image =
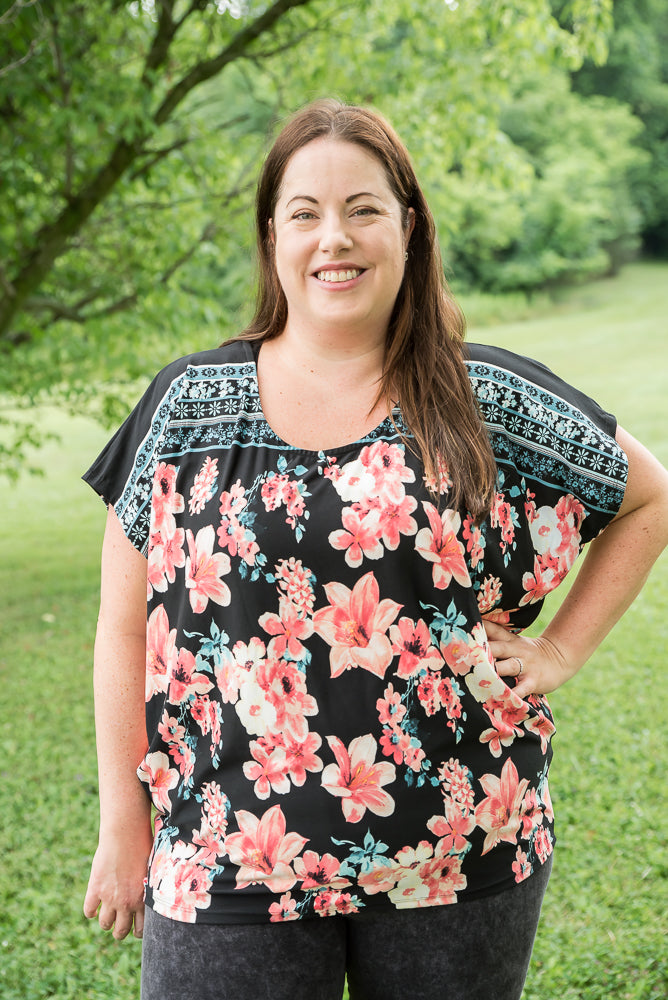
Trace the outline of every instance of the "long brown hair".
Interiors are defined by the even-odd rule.
[[[393,399],[398,399],[402,416],[415,441],[406,443],[420,455],[428,480],[439,482],[439,469],[445,461],[452,484],[448,494],[448,506],[465,507],[478,522],[488,514],[495,487],[496,463],[475,401],[463,359],[464,318],[445,281],[433,218],[416,178],[407,150],[390,125],[377,112],[327,99],[311,103],[292,117],[281,131],[267,156],[259,182],[256,200],[256,227],[259,261],[259,281],[255,316],[239,339],[267,340],[280,335],[287,321],[288,305],[276,272],[270,228],[287,163],[296,151],[317,138],[327,137],[359,145],[380,160],[394,194],[402,208],[403,225],[408,227],[409,209],[413,209],[415,220],[403,279],[387,331],[384,365],[377,402],[384,398],[391,412]]]

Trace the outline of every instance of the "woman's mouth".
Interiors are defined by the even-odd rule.
[[[317,279],[321,281],[335,283],[343,282],[352,280],[363,273],[362,269],[342,269],[338,270],[323,270],[316,272]]]

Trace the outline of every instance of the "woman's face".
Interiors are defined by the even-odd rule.
[[[392,309],[404,275],[404,257],[414,219],[411,208],[406,228],[402,222],[402,211],[379,160],[359,145],[323,137],[311,142],[293,154],[286,167],[272,222],[277,273],[288,304],[288,326],[309,330],[356,333],[372,339],[384,339]]]

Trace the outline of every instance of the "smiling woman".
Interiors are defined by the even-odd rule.
[[[555,845],[548,777],[554,723],[545,695],[574,675],[636,594],[668,534],[668,475],[595,403],[539,364],[500,349],[463,345],[463,320],[444,283],[433,222],[404,148],[388,124],[373,112],[328,101],[307,107],[285,126],[268,156],[258,189],[259,300],[254,322],[235,342],[178,360],[160,372],[135,410],[85,476],[110,505],[95,669],[102,825],[84,910],[120,937],[145,923],[142,1000],[254,998],[340,1000],[346,974],[351,999],[519,1000]],[[569,596],[540,638],[521,636],[588,541],[592,546]],[[149,796],[158,816],[151,829]]]

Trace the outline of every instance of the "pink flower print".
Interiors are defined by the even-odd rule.
[[[230,804],[228,799],[217,783],[212,781],[204,784],[202,788],[203,806],[209,827],[218,833],[225,834],[227,827],[227,817]]]
[[[513,523],[513,510],[510,504],[504,500],[504,493],[497,492],[495,495],[492,508],[490,514],[490,523],[492,527],[501,529],[501,536],[504,547],[513,543],[514,539],[515,531]]]
[[[231,571],[230,557],[225,553],[212,554],[215,538],[213,526],[208,525],[199,530],[196,537],[190,529],[187,530],[187,536],[189,555],[186,560],[186,574],[185,585],[189,592],[190,603],[194,613],[204,613],[210,599],[218,605],[227,606],[230,602],[230,589],[220,578]]]
[[[422,505],[429,520],[430,528],[423,528],[417,533],[415,545],[417,551],[426,560],[433,563],[432,572],[434,586],[438,589],[446,589],[453,578],[463,587],[471,587],[471,582],[466,565],[464,548],[457,538],[461,523],[460,515],[451,509],[446,509],[440,517],[438,511],[431,503],[424,501]]]
[[[399,876],[400,869],[396,861],[389,859],[387,864],[378,863],[373,867],[366,871],[362,871],[357,878],[358,885],[369,895],[374,895],[380,892],[387,892],[394,887]]]
[[[426,756],[422,747],[414,745],[413,739],[404,752],[404,764],[416,773],[419,773]]]
[[[539,712],[538,715],[530,718],[525,723],[525,729],[539,736],[541,743],[541,751],[545,755],[550,739],[556,730],[554,725],[543,712]]]
[[[241,485],[241,481],[239,478],[229,491],[222,491],[220,499],[219,512],[224,517],[229,517],[230,515],[236,519],[241,512],[247,505],[247,500],[245,496],[245,491]]]
[[[390,626],[389,635],[392,645],[392,652],[399,655],[399,660],[396,672],[399,677],[408,678],[423,668],[438,670],[442,665],[442,660],[432,642],[431,634],[425,622],[421,619],[416,622],[407,617],[402,617],[397,624]]]
[[[518,735],[524,735],[513,724],[508,718],[498,711],[492,712],[484,705],[493,727],[481,733],[479,738],[481,743],[488,743],[491,754],[495,757],[499,757],[502,752],[502,748],[510,746]]]
[[[168,712],[165,708],[157,730],[163,741],[167,744],[178,744],[183,743],[186,732],[185,727],[179,723],[178,719],[169,716]]]
[[[515,875],[515,882],[518,883],[523,881],[532,874],[533,869],[528,860],[527,854],[518,846],[516,854],[516,859],[512,865],[512,869]]]
[[[539,861],[543,864],[552,853],[553,849],[553,845],[551,837],[548,830],[541,826],[536,832],[534,840],[534,845]]]
[[[348,822],[355,823],[362,819],[367,809],[376,815],[383,816],[391,815],[394,810],[394,799],[381,787],[394,782],[397,771],[392,763],[375,761],[377,746],[372,734],[353,739],[347,750],[341,740],[333,736],[327,738],[338,763],[326,766],[322,775],[322,786],[331,794],[341,798],[344,817]]]
[[[192,717],[197,723],[203,735],[207,735],[211,730],[212,717],[210,711],[212,704],[207,696],[196,696],[190,706],[190,713]]]
[[[294,529],[297,519],[304,513],[305,507],[305,502],[299,489],[299,485],[293,482],[288,484],[284,491],[284,496],[288,517],[286,520]]]
[[[452,486],[452,481],[449,475],[449,471],[446,463],[440,454],[437,457],[437,464],[436,475],[424,475],[424,482],[427,489],[430,493],[442,495],[446,494]]]
[[[405,463],[405,453],[401,446],[382,441],[378,441],[363,448],[360,454],[360,463],[373,475],[374,485],[374,494],[378,495],[384,502],[388,501],[397,503],[406,495],[402,483],[415,482],[415,474]]]
[[[197,672],[195,658],[191,652],[183,648],[179,650],[176,664],[170,680],[168,700],[173,705],[178,705],[197,695],[206,693],[213,687],[213,683],[206,674]]]
[[[534,574],[524,573],[522,580],[522,586],[527,593],[520,600],[520,606],[540,601],[548,594],[558,586],[562,579],[557,558],[550,553],[534,557]]]
[[[382,732],[380,743],[384,756],[392,757],[396,764],[402,764],[407,753],[410,747],[411,736],[393,724],[391,727],[385,726]]]
[[[260,616],[259,623],[270,635],[274,636],[269,645],[269,654],[278,657],[285,655],[286,651],[296,660],[302,660],[305,650],[301,640],[309,638],[313,632],[313,622],[309,619],[300,617],[297,609],[286,598],[279,598],[279,615],[267,612]]]
[[[473,519],[470,514],[464,519],[462,532],[463,536],[466,541],[466,549],[469,554],[471,567],[475,568],[484,556],[484,542],[481,528],[473,524]]]
[[[460,853],[466,850],[469,845],[468,836],[474,829],[476,824],[473,816],[467,813],[463,813],[458,803],[446,796],[444,803],[445,816],[433,816],[427,822],[427,827],[440,839],[437,849],[441,854]]]
[[[475,808],[475,821],[486,833],[482,854],[486,854],[501,841],[515,843],[520,824],[520,807],[529,783],[527,779],[519,780],[517,769],[511,760],[507,760],[503,767],[500,777],[492,774],[487,774],[479,779],[487,797]]]
[[[290,893],[285,893],[280,898],[279,903],[272,903],[269,908],[270,918],[270,922],[279,922],[299,919],[300,914],[298,913],[296,900],[292,898]]]
[[[169,536],[164,529],[151,532],[149,542],[147,577],[149,586],[149,598],[151,594],[151,589],[161,593],[167,590],[168,583],[174,583],[176,576],[175,569],[184,567],[186,558],[183,548],[185,534],[183,528],[178,528]]]
[[[194,772],[194,765],[195,761],[193,752],[188,745],[183,742],[169,747],[169,754],[175,762],[184,781],[189,782]]]
[[[379,720],[383,725],[387,724],[391,726],[398,726],[406,713],[406,706],[402,703],[400,694],[394,690],[393,685],[389,684],[385,690],[383,698],[377,700],[376,705],[379,715]]]
[[[584,506],[571,495],[561,496],[555,508],[547,506],[539,508],[530,524],[531,537],[536,551],[541,555],[550,554],[558,559],[560,576],[563,576],[571,568],[579,553],[581,540],[580,528],[586,514]]]
[[[339,914],[358,913],[359,909],[357,905],[358,900],[349,894],[337,892],[325,889],[320,891],[315,897],[314,902],[314,911],[321,917]]]
[[[261,799],[267,799],[272,791],[281,794],[286,794],[290,788],[290,783],[286,773],[286,758],[285,751],[279,747],[264,748],[259,741],[251,741],[250,750],[254,760],[245,762],[243,766],[244,775],[250,780],[255,782],[254,787],[255,795]]]
[[[286,733],[285,739],[286,766],[290,778],[295,786],[301,787],[306,781],[306,772],[315,773],[322,771],[323,763],[321,759],[315,752],[322,745],[322,739],[318,733],[308,733],[303,740],[296,739],[291,733]]]
[[[239,687],[239,698],[235,705],[235,709],[240,720],[249,735],[263,736],[276,728],[276,709],[269,699],[266,690],[258,683],[256,671],[251,671],[247,674],[241,676]]]
[[[264,883],[273,893],[284,893],[295,885],[297,878],[290,864],[308,841],[297,833],[286,834],[286,821],[280,805],[274,805],[259,818],[244,809],[235,813],[240,832],[228,835],[225,840],[225,846],[231,862],[239,867],[236,879],[237,889],[243,889],[250,885]]]
[[[470,635],[460,630],[453,630],[448,642],[440,642],[440,651],[446,664],[455,676],[465,676],[476,664],[488,661],[488,654]]]
[[[533,716],[524,723],[524,728],[540,737],[540,748],[542,753],[546,753],[548,744],[556,732],[554,725],[543,712],[539,712],[538,715]]]
[[[349,668],[360,666],[382,678],[392,659],[392,648],[386,632],[401,609],[401,605],[390,599],[379,600],[379,586],[371,571],[359,579],[352,590],[340,583],[325,584],[325,592],[330,603],[328,607],[316,611],[313,620],[314,629],[332,648],[330,654],[331,677],[336,677]]]
[[[336,893],[332,900],[335,912],[342,915],[360,912],[357,904],[357,900],[348,893]]]
[[[170,630],[167,614],[163,605],[159,605],[152,612],[147,623],[146,648],[146,674],[145,695],[147,702],[156,694],[165,694],[169,685],[169,676],[176,662],[177,657],[175,644],[176,634],[176,629]]]
[[[166,536],[173,536],[176,531],[176,522],[173,514],[184,512],[184,497],[175,490],[177,467],[160,461],[155,469],[153,481],[151,521],[151,532],[163,531]]]
[[[488,576],[484,580],[481,589],[477,595],[477,601],[479,610],[482,616],[492,610],[501,598],[502,588],[501,580],[498,577]]]
[[[379,526],[379,519],[376,512],[364,513],[360,514],[351,507],[345,507],[342,512],[343,529],[332,531],[328,537],[330,545],[335,549],[346,552],[345,561],[350,567],[358,567],[362,562],[365,556],[370,559],[378,559],[382,557],[384,551],[379,539],[383,529]]]
[[[497,698],[502,697],[506,689],[506,685],[504,681],[498,674],[490,658],[486,658],[474,666],[473,670],[465,676],[464,681],[469,691],[476,700],[481,703],[487,702],[491,698]]]
[[[461,873],[461,859],[458,855],[446,856],[439,852],[434,854],[432,846],[427,841],[422,841],[415,850],[407,847],[397,853],[396,858],[403,870],[394,889],[389,892],[389,897],[397,908],[448,904],[456,902],[456,892],[466,887],[466,878]]]
[[[173,887],[172,891],[174,902],[170,907],[170,918],[185,922],[195,922],[197,910],[205,909],[210,906],[211,898],[210,891],[211,873],[209,869],[200,865],[193,859],[185,857],[176,857],[172,873]]]
[[[329,915],[332,909],[333,904],[332,901],[335,895],[334,891],[328,890],[321,890],[315,897],[314,902],[314,911],[321,917]]]
[[[171,805],[169,797],[169,791],[175,788],[179,782],[179,772],[169,766],[169,757],[163,752],[154,752],[146,755],[137,771],[139,778],[149,786],[152,801],[156,809],[163,814],[169,813]]]
[[[275,566],[275,572],[279,593],[284,593],[290,602],[295,606],[302,617],[310,615],[312,611],[315,598],[313,586],[314,577],[310,570],[302,565],[301,561],[291,557],[287,560],[283,559]]]
[[[189,511],[191,515],[200,513],[204,506],[212,497],[215,491],[215,486],[218,474],[218,459],[212,459],[207,457],[200,470],[195,477],[193,484],[190,490]]]
[[[287,475],[283,474],[270,473],[261,488],[261,496],[265,506],[266,511],[270,512],[276,510],[285,499],[286,493],[286,488],[289,482]]]
[[[471,774],[467,767],[461,765],[458,760],[450,758],[448,762],[444,762],[439,770],[439,778],[443,786],[443,794],[455,801],[464,813],[468,814],[474,806],[474,793],[471,784]]]
[[[405,496],[396,503],[391,503],[384,506],[379,510],[380,526],[382,533],[382,540],[387,549],[393,551],[397,549],[402,534],[408,536],[416,534],[417,530],[417,523],[411,515],[418,505],[415,497]]]
[[[224,703],[236,704],[239,694],[239,687],[241,680],[241,669],[231,651],[224,647],[220,652],[220,660],[214,664],[214,670],[217,686],[221,693]]]
[[[200,829],[193,831],[192,838],[192,842],[198,849],[194,857],[195,862],[200,865],[210,868],[217,866],[217,859],[225,853],[224,846],[224,838],[210,827],[205,819],[203,819]]]
[[[438,687],[439,700],[445,709],[448,716],[451,720],[457,719],[462,716],[462,705],[458,693],[459,687],[456,691],[456,683],[450,678],[446,677],[440,680]]]
[[[288,729],[297,739],[305,739],[308,731],[305,716],[317,714],[317,705],[314,698],[307,693],[305,675],[295,664],[289,661],[274,659],[268,659],[257,669],[256,680],[264,692],[268,703],[272,705],[276,713],[275,730],[282,731]]]
[[[418,698],[427,716],[432,716],[438,711],[441,706],[439,691],[440,674],[433,671],[428,671],[421,676],[417,689]]]
[[[266,656],[266,648],[264,642],[257,637],[252,637],[247,644],[241,641],[237,641],[234,645],[232,650],[236,662],[240,668],[249,671],[255,667],[259,666]]]
[[[315,851],[304,851],[302,857],[295,859],[294,870],[298,878],[302,883],[302,890],[327,887],[331,889],[339,889],[351,884],[348,879],[339,876],[340,863],[338,859],[328,853],[320,857]]]
[[[542,825],[543,817],[543,812],[535,788],[529,788],[522,803],[520,814],[522,829],[522,837],[528,840],[531,836],[533,831]]]
[[[330,478],[341,500],[345,503],[350,503],[358,505],[364,509],[368,509],[368,499],[377,495],[375,480],[373,473],[363,464],[362,460],[360,458],[344,464],[339,474]]]

